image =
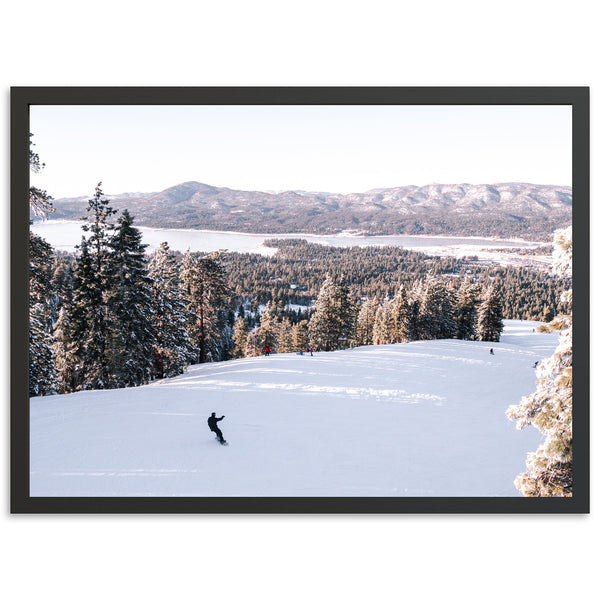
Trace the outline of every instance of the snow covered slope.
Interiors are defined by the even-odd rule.
[[[504,414],[507,407],[535,389],[534,362],[552,355],[558,335],[533,333],[534,322],[506,321],[500,344],[446,340],[368,347],[311,355],[282,354],[194,366],[183,376],[137,388],[86,392],[31,399],[31,496],[519,496],[512,480],[525,469],[526,452],[535,450],[542,438],[535,429],[517,430]],[[219,423],[230,446],[220,446],[205,423],[212,411],[227,417]]]

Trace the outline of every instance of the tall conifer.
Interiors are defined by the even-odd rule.
[[[152,348],[152,378],[162,378],[181,374],[192,356],[192,346],[186,328],[186,324],[190,316],[186,309],[185,304],[181,296],[181,282],[177,262],[167,243],[163,241],[152,257],[149,264],[149,271],[151,280],[152,308],[150,317],[155,338]]]
[[[184,256],[181,269],[182,289],[187,311],[194,316],[188,321],[188,334],[195,349],[195,356],[194,363],[199,363],[222,360],[228,358],[227,352],[229,344],[225,338],[227,331],[228,302],[231,295],[231,291],[226,283],[225,270],[221,263],[221,256],[218,252],[199,258],[192,255],[188,250]]]
[[[503,329],[503,324],[502,305],[500,297],[497,291],[493,286],[489,286],[485,291],[478,311],[477,323],[476,328],[478,339],[482,341],[497,342],[500,340],[500,335]]]
[[[350,298],[349,289],[345,280],[336,283],[329,274],[328,274],[320,289],[309,324],[309,336],[311,344],[317,348],[328,351],[335,350],[342,339],[348,339],[352,336],[354,329],[354,310]]]
[[[111,324],[107,308],[107,293],[109,286],[110,268],[110,251],[109,247],[111,234],[114,227],[110,220],[111,216],[117,212],[110,207],[109,200],[105,198],[100,183],[96,186],[94,196],[88,200],[87,213],[82,219],[87,222],[81,228],[90,235],[87,240],[87,249],[89,254],[90,268],[87,279],[80,284],[87,299],[88,327],[84,341],[86,347],[84,389],[99,389],[116,387],[110,372],[109,356]]]
[[[109,244],[110,251],[110,259],[107,270],[108,276],[106,294],[107,308],[111,324],[110,348],[108,348],[110,376],[118,387],[136,386],[147,382],[150,378],[152,359],[150,350],[155,340],[155,336],[151,321],[151,280],[148,274],[147,260],[144,251],[147,245],[142,244],[141,232],[133,226],[133,219],[126,209],[122,214]]]

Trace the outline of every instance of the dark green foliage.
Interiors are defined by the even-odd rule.
[[[268,347],[271,353],[277,352],[277,344],[279,324],[277,309],[273,302],[269,302],[260,315],[260,325],[257,332],[257,340],[259,347],[263,350]]]
[[[335,349],[346,342],[351,338],[354,327],[354,310],[350,300],[349,289],[344,279],[338,282],[328,275],[320,289],[308,327],[310,344],[317,349],[329,351]]]
[[[107,270],[108,278],[105,297],[107,312],[110,317],[109,364],[108,366],[113,383],[119,387],[137,386],[150,380],[152,362],[149,350],[154,344],[155,338],[150,316],[151,298],[151,280],[148,275],[148,266],[144,251],[147,246],[141,243],[141,233],[133,225],[133,220],[128,211],[124,211],[109,244],[110,258]]]
[[[472,340],[476,339],[476,332],[475,328],[480,291],[480,286],[470,283],[468,279],[463,279],[457,294],[456,303],[456,325],[457,327],[456,338],[466,340]]]
[[[51,394],[56,391],[56,370],[55,372],[52,332],[52,326],[55,315],[53,309],[51,283],[53,260],[53,252],[51,246],[38,236],[30,233],[29,242],[29,286],[30,290],[29,303],[29,392],[30,396]]]
[[[234,325],[233,334],[233,348],[232,359],[241,358],[245,357],[248,351],[248,328],[246,322],[242,316],[239,316]]]
[[[500,339],[500,334],[503,329],[502,319],[503,319],[501,302],[498,293],[494,287],[490,286],[485,291],[479,308],[476,328],[478,340],[483,341],[498,342]]]
[[[493,282],[499,291],[504,318],[522,320],[541,320],[545,307],[554,307],[557,313],[563,311],[559,297],[569,284],[565,279],[552,277],[547,272],[522,267],[502,266],[484,263],[472,258],[434,257],[396,247],[334,247],[312,244],[302,240],[289,239],[266,242],[279,250],[276,255],[267,257],[256,254],[228,253],[225,268],[228,282],[240,298],[245,298],[256,305],[273,301],[310,307],[328,273],[338,279],[346,277],[354,303],[361,297],[378,298],[394,297],[403,285],[408,290],[416,282],[425,281],[427,277],[446,278],[452,282],[465,280],[470,284],[486,285]],[[284,309],[282,314],[294,322],[307,318],[306,314],[298,316]]]
[[[419,339],[442,339],[455,337],[457,326],[455,320],[455,300],[453,295],[442,280],[429,277],[423,285],[418,287],[415,294],[418,298],[420,307],[419,318]]]
[[[186,330],[186,323],[191,316],[185,308],[185,304],[181,296],[181,283],[178,264],[167,243],[162,243],[151,258],[149,267],[151,282],[151,318],[152,330],[155,338],[152,347],[152,378],[163,378],[181,374],[192,357],[192,345]]]
[[[192,254],[188,251],[184,256],[181,267],[182,297],[186,304],[186,309],[191,316],[187,323],[187,331],[195,353],[191,363],[201,363],[228,359],[231,351],[231,328],[226,325],[229,310],[228,301],[231,294],[219,252],[201,257]]]
[[[115,228],[109,219],[116,211],[111,208],[108,201],[104,196],[99,183],[96,187],[94,196],[88,200],[87,215],[83,218],[86,222],[81,228],[90,235],[87,241],[87,255],[84,260],[90,264],[78,272],[85,278],[79,280],[80,293],[84,296],[79,300],[85,305],[81,307],[85,312],[85,331],[81,340],[86,352],[83,367],[83,389],[101,389],[115,387],[116,383],[110,371],[110,354],[111,323],[108,312],[106,294],[110,287],[111,270],[110,263],[109,232]]]
[[[380,306],[378,299],[367,299],[361,306],[357,314],[356,323],[353,339],[354,343],[358,346],[368,345],[373,343],[374,334],[374,330],[377,312]]]

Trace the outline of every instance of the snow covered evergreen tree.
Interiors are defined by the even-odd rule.
[[[187,321],[190,316],[186,310],[184,301],[181,297],[181,284],[177,260],[166,242],[162,242],[149,261],[149,273],[151,280],[152,309],[150,318],[155,339],[152,345],[152,368],[151,377],[160,379],[181,374],[191,359],[192,351],[191,343],[186,328]]]
[[[427,279],[421,291],[419,321],[420,319],[420,338],[426,340],[454,338],[456,333],[455,310],[455,305],[454,298],[451,292],[441,280],[431,277]]]
[[[234,348],[232,354],[232,358],[236,359],[245,357],[248,353],[248,346],[249,336],[247,324],[245,320],[242,316],[239,316],[234,324],[233,335],[233,342]]]
[[[316,348],[328,351],[336,349],[340,340],[351,338],[354,327],[354,312],[350,297],[348,285],[345,281],[335,282],[329,274],[320,289],[309,324],[309,333],[310,343]]]
[[[133,219],[126,209],[119,218],[117,226],[109,244],[110,258],[107,270],[108,282],[106,293],[107,310],[110,317],[109,369],[112,380],[117,387],[137,386],[149,381],[151,373],[152,361],[151,349],[155,341],[155,337],[151,319],[152,300],[151,295],[151,280],[148,274],[148,266],[144,250],[148,246],[142,243],[141,232],[133,226]]]
[[[44,395],[56,391],[56,373],[54,363],[53,342],[51,334],[55,316],[53,308],[51,282],[54,255],[52,247],[45,240],[30,232],[29,244],[29,395]]]
[[[414,286],[408,295],[408,306],[405,330],[406,328],[406,333],[407,341],[419,340],[421,338],[420,305],[420,297],[419,299],[420,286]]]
[[[304,319],[297,323],[292,326],[292,337],[293,351],[298,352],[303,352],[307,351],[309,347],[308,326],[308,321]]]
[[[409,323],[410,307],[406,290],[403,285],[391,302],[390,311],[391,329],[390,331],[392,343],[405,342],[410,340],[409,331],[410,330]]]
[[[227,316],[228,308],[227,303],[231,292],[226,282],[224,269],[221,263],[221,256],[219,251],[198,259],[187,250],[184,256],[181,268],[182,296],[186,303],[186,308],[193,317],[188,320],[187,331],[194,348],[195,356],[192,363],[201,363],[229,359],[228,352],[229,343],[225,338],[227,334]]]
[[[479,301],[480,290],[478,285],[474,285],[466,279],[462,281],[457,293],[456,314],[456,320],[457,330],[456,335],[457,339],[468,340],[475,340],[477,335],[475,327],[477,316],[477,308]]]
[[[500,339],[500,335],[503,329],[503,322],[502,307],[501,300],[497,291],[493,286],[489,286],[484,292],[478,313],[476,329],[478,339],[481,341],[498,342]]]
[[[257,333],[257,341],[261,350],[265,350],[268,346],[270,353],[275,353],[278,349],[277,344],[279,324],[278,321],[277,308],[274,303],[271,301],[267,303],[265,308],[260,314],[260,324]]]
[[[530,453],[527,458],[528,470],[517,477],[514,483],[524,496],[572,496],[573,477],[572,462],[572,289],[563,294],[562,301],[568,304],[569,310],[567,314],[557,316],[550,325],[551,329],[561,330],[559,343],[553,355],[541,363],[537,370],[536,392],[523,398],[519,405],[510,406],[506,413],[509,418],[517,421],[517,428],[522,429],[530,424],[538,429],[547,437],[535,453]],[[572,273],[572,227],[555,231],[554,240],[553,270],[557,276],[570,277]]]
[[[358,311],[358,316],[357,314],[354,335],[354,343],[358,346],[369,345],[373,343],[373,333],[377,311],[379,307],[379,301],[375,298],[365,300]]]
[[[58,318],[54,329],[53,348],[55,355],[55,363],[57,371],[57,390],[61,393],[69,393],[77,390],[80,384],[81,370],[81,346],[74,326],[71,320],[73,313],[70,309],[71,305],[65,305],[60,310]]]
[[[277,352],[284,353],[289,353],[294,351],[292,328],[290,320],[286,317],[284,317],[279,324],[277,335]]]
[[[110,207],[109,200],[105,198],[100,183],[96,186],[94,196],[88,200],[87,215],[82,218],[87,222],[81,228],[90,234],[86,244],[88,255],[85,260],[89,262],[89,269],[80,269],[79,289],[81,302],[87,303],[85,323],[87,327],[84,337],[80,341],[84,344],[85,354],[83,378],[83,389],[102,389],[115,387],[109,364],[109,348],[111,332],[111,324],[107,309],[106,295],[109,288],[110,266],[110,232],[115,228],[109,219],[117,212]],[[83,274],[85,279],[80,278]]]
[[[54,347],[56,355],[56,363],[59,373],[59,388],[61,392],[69,393],[83,388],[91,371],[91,362],[94,358],[93,341],[90,336],[90,330],[94,304],[91,300],[96,297],[95,286],[90,284],[94,278],[92,260],[87,239],[83,236],[76,259],[73,278],[72,301],[63,303],[54,331],[55,340]]]
[[[372,337],[372,344],[387,344],[392,342],[392,332],[393,328],[392,317],[391,304],[390,300],[386,298],[379,306],[376,311]]]

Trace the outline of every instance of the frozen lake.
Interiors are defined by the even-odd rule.
[[[276,250],[262,246],[265,240],[275,238],[283,239],[300,238],[315,243],[340,247],[359,246],[374,246],[391,245],[433,254],[451,254],[456,256],[473,255],[483,256],[487,254],[483,249],[524,248],[534,248],[542,244],[535,242],[529,242],[518,240],[499,240],[484,238],[438,237],[432,236],[404,236],[398,235],[362,237],[343,234],[329,236],[305,234],[254,234],[199,230],[165,229],[137,227],[142,233],[144,243],[148,244],[150,252],[166,241],[171,249],[183,252],[187,250],[208,252],[218,250],[272,254]],[[43,222],[37,222],[32,225],[32,231],[43,238],[56,249],[66,251],[73,251],[76,244],[80,243],[83,232],[79,221],[50,220]]]

